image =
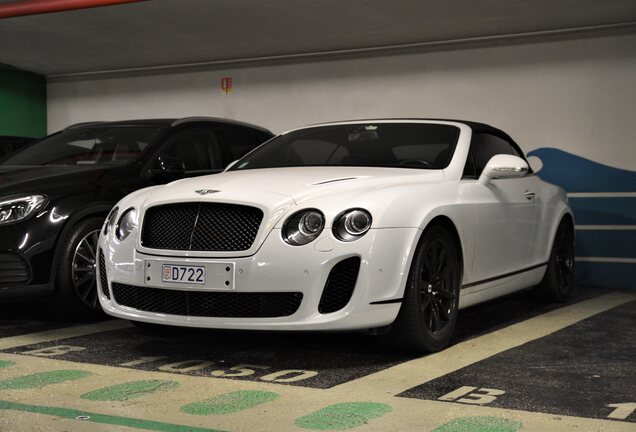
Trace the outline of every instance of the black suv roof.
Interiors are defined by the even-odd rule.
[[[170,127],[175,127],[183,124],[199,122],[220,123],[231,125],[247,127],[260,130],[267,133],[272,134],[270,131],[260,126],[248,123],[230,119],[211,117],[186,117],[182,118],[145,119],[115,121],[98,121],[78,123],[69,126],[65,129],[77,129],[93,127],[98,125],[119,126],[147,126]]]

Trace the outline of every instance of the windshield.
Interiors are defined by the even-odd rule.
[[[448,166],[452,157],[460,131],[457,127],[448,125],[416,123],[371,123],[365,124],[357,124],[322,126],[300,130],[275,138],[238,161],[230,170],[239,170],[265,168],[314,166],[345,166],[390,167],[432,169],[442,169]]]
[[[109,126],[74,129],[69,129],[22,148],[1,161],[0,165],[11,166],[58,165],[122,165],[138,159],[146,147],[155,139],[162,129],[155,127],[121,126],[117,127]]]

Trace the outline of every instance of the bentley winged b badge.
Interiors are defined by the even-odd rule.
[[[200,195],[204,195],[216,193],[220,192],[220,190],[208,189],[201,189],[199,190],[195,190],[196,193]]]

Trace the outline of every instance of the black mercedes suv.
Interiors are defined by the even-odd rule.
[[[96,290],[96,247],[100,228],[114,204],[127,194],[138,189],[183,178],[220,172],[230,163],[273,136],[271,132],[260,127],[230,120],[201,117],[163,119],[83,123],[74,125],[27,146],[0,160],[0,301],[16,299],[39,299],[49,301],[57,312],[77,318],[89,318],[99,307]]]

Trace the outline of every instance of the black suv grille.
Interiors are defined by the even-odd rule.
[[[321,297],[319,305],[319,312],[324,314],[335,312],[345,307],[351,298],[358,276],[361,261],[359,257],[350,257],[336,264],[332,269],[330,273]]]
[[[106,298],[110,300],[110,293],[108,285],[108,281],[106,273],[105,259],[104,254],[102,249],[100,247],[99,252],[99,272],[101,288],[103,294]]]
[[[144,247],[158,249],[205,251],[239,251],[248,250],[253,244],[259,229],[264,213],[258,208],[233,204],[189,202],[157,206],[149,208],[145,213],[141,238],[141,242]]]
[[[120,305],[137,309],[142,311],[185,316],[211,317],[254,318],[279,317],[290,316],[298,310],[303,297],[302,293],[294,292],[252,293],[240,292],[212,292],[184,291],[142,287],[113,283],[112,288],[115,301]]]
[[[12,287],[24,285],[28,283],[30,276],[30,272],[28,264],[18,255],[7,253],[0,253],[0,287]]]

